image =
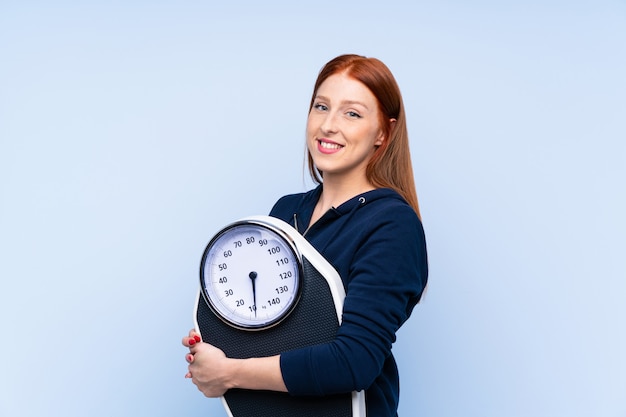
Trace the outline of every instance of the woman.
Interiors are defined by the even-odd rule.
[[[346,291],[341,325],[333,342],[285,352],[272,358],[228,359],[221,350],[200,341],[200,337],[192,331],[182,342],[190,351],[186,358],[189,363],[188,376],[207,397],[221,396],[230,388],[260,389],[288,392],[293,395],[326,395],[365,389],[368,416],[396,416],[399,397],[399,376],[391,350],[397,331],[410,315],[426,285],[428,272],[425,242],[413,179],[404,109],[399,89],[389,69],[380,60],[354,55],[342,55],[332,60],[323,67],[315,84],[307,122],[306,138],[310,174],[319,185],[309,192],[281,197],[269,214],[290,223],[338,270]]]

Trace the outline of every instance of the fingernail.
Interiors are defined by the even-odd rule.
[[[193,355],[189,354],[187,354],[186,357],[187,362],[191,363],[192,362],[194,358],[193,359]]]
[[[199,343],[200,341],[201,343],[201,337],[198,335],[194,335],[195,342]]]
[[[196,342],[195,338],[190,338],[188,342],[190,346],[191,345],[195,345],[196,343]]]

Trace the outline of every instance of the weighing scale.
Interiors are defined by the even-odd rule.
[[[252,216],[234,222],[221,229],[209,242],[203,254],[200,267],[200,287],[194,313],[195,326],[204,341],[220,348],[229,358],[240,358],[273,356],[285,351],[332,341],[340,324],[345,293],[341,279],[337,272],[301,234],[284,221],[270,216]],[[366,416],[365,399],[363,391],[320,397],[297,397],[281,392],[232,389],[223,394],[222,401],[229,417],[362,417]]]

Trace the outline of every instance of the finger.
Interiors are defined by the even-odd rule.
[[[187,336],[182,338],[182,342],[183,346],[188,347],[190,347],[197,343],[195,338],[193,336],[191,337]]]
[[[186,361],[190,364],[193,362],[194,358],[194,356],[190,353],[185,356]]]
[[[183,345],[190,348],[197,344],[201,342],[202,340],[200,336],[196,334],[192,337],[184,338],[183,343]]]
[[[200,342],[201,340],[201,335],[197,330],[193,329],[189,331],[189,337],[192,337],[196,339],[196,342]]]

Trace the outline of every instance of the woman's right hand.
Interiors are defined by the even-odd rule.
[[[205,396],[210,397],[217,397],[221,396],[230,388],[232,388],[231,379],[232,379],[231,372],[233,368],[232,359],[227,358],[222,350],[210,344],[202,342],[201,336],[195,330],[191,330],[188,336],[183,337],[182,343],[185,347],[189,348],[189,352],[185,358],[188,363],[188,373],[184,376],[190,379]]]

